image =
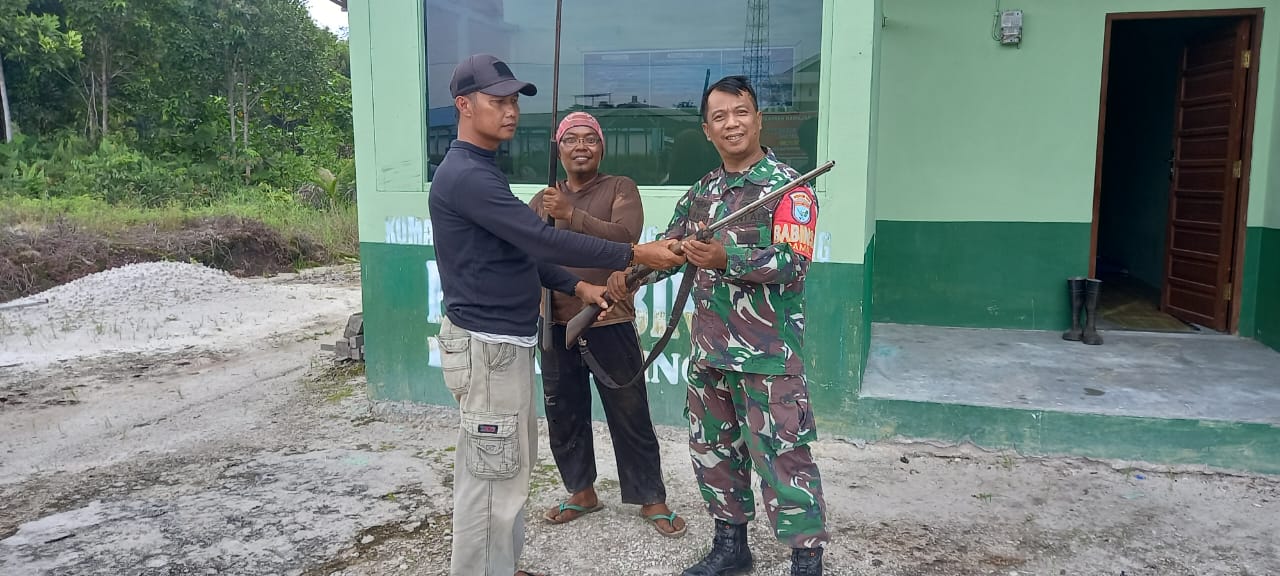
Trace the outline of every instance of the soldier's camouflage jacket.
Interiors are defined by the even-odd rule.
[[[802,353],[805,322],[805,280],[813,250],[818,209],[817,197],[806,184],[714,235],[724,244],[728,258],[725,270],[698,269],[691,294],[695,310],[692,325],[692,362],[724,370],[772,375],[804,373]],[[695,234],[699,224],[710,224],[801,175],[797,171],[780,161],[767,148],[765,157],[743,173],[726,173],[722,166],[702,177],[678,203],[664,238],[681,238]],[[678,271],[680,267],[657,275],[659,280]]]

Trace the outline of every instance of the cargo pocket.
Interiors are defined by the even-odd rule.
[[[462,420],[467,437],[466,460],[468,470],[475,478],[490,480],[506,480],[514,477],[520,469],[519,460],[519,438],[516,433],[517,425],[517,415],[477,412],[463,413]]]
[[[456,396],[466,392],[470,382],[471,374],[470,337],[466,335],[458,337],[451,334],[447,335],[442,335],[436,338],[439,345],[443,378],[448,389]]]
[[[770,440],[777,454],[814,442],[817,436],[815,423],[806,388],[802,379],[792,376],[775,376],[771,387],[769,408],[772,434]]]

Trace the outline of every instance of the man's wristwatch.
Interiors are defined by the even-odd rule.
[[[628,264],[628,268],[636,265],[636,244],[631,242],[630,247],[630,252],[631,256]]]

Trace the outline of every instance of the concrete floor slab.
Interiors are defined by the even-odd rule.
[[[1219,335],[1124,332],[1103,332],[1104,345],[1092,346],[1062,340],[1058,332],[875,324],[861,396],[873,398],[1127,416],[1248,422],[1280,425],[1280,353],[1251,340]]]

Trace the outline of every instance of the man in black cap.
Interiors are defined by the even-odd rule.
[[[531,467],[536,463],[538,442],[534,395],[533,356],[536,343],[541,286],[575,296],[586,302],[604,305],[604,287],[585,283],[558,265],[621,270],[637,263],[661,270],[682,264],[684,259],[669,250],[674,240],[637,244],[615,242],[550,227],[513,194],[494,158],[500,143],[513,137],[519,120],[519,95],[535,96],[536,86],[516,79],[507,64],[488,54],[470,56],[455,68],[450,86],[459,117],[458,138],[451,144],[431,183],[429,206],[446,314],[437,337],[445,383],[459,404],[461,416],[454,470],[454,504],[451,576],[528,575],[515,569],[524,541],[523,508],[527,499]]]

